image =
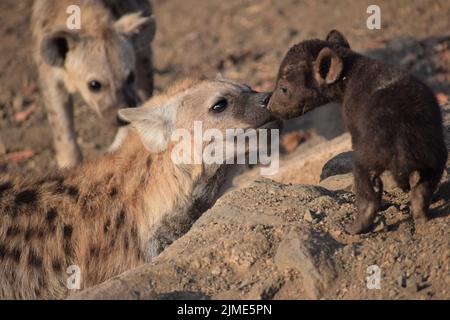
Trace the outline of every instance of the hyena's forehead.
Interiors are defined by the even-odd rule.
[[[218,93],[227,94],[240,94],[246,92],[251,92],[253,91],[251,87],[246,84],[242,83],[229,79],[216,79],[218,80],[213,80],[211,83],[217,91]]]
[[[81,66],[89,73],[93,73],[114,79],[115,78],[121,79],[130,73],[135,67],[135,57],[132,45],[127,39],[114,38],[101,41],[87,41],[78,51],[78,56],[74,58],[79,60]]]

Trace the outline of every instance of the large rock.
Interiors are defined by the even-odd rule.
[[[319,198],[329,198],[329,192],[319,187],[279,185],[266,179],[255,183],[247,189],[230,193],[221,198],[214,208],[205,213],[185,236],[178,240],[152,262],[72,297],[78,299],[170,299],[174,298],[255,299],[286,298],[321,298],[332,285],[337,276],[333,260],[333,253],[340,245],[325,232],[314,228],[312,224],[303,220],[303,212],[306,204],[316,203]]]
[[[352,172],[354,159],[352,150],[347,152],[341,153],[327,161],[323,167],[320,176],[320,180],[322,181],[328,178],[333,176],[347,174]]]
[[[340,190],[353,190],[353,177],[352,172],[354,160],[354,156],[352,151],[348,151],[337,155],[326,162],[322,169],[320,176],[320,183],[319,185],[333,191]],[[381,176],[385,192],[386,191],[391,191],[397,188],[397,184],[390,172],[386,171]]]

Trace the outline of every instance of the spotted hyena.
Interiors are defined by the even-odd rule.
[[[61,167],[67,167],[79,163],[82,157],[76,138],[73,117],[72,94],[79,94],[87,105],[99,115],[106,123],[114,126],[118,125],[114,110],[118,108],[135,107],[143,99],[151,95],[153,88],[151,51],[150,44],[155,34],[155,25],[151,5],[148,1],[140,0],[121,1],[115,0],[35,0],[31,22],[34,46],[34,56],[38,69],[41,90],[52,130],[57,163]],[[80,9],[80,29],[69,29],[68,24],[69,13],[68,8],[75,5]]]
[[[257,128],[272,120],[266,107],[270,94],[253,92],[249,87],[227,80],[190,80],[182,83],[165,95],[155,97],[141,108],[119,110],[121,118],[131,126],[130,132],[119,149],[95,161],[49,176],[28,180],[3,179],[0,183],[0,298],[62,298],[68,295],[66,269],[74,264],[80,268],[82,289],[97,284],[124,271],[149,261],[169,244],[183,234],[199,216],[213,204],[231,165],[221,164],[178,164],[174,162],[172,152],[177,143],[170,139],[175,129],[193,130],[195,121],[202,121],[204,129],[215,128],[223,132],[228,128],[238,129]]]

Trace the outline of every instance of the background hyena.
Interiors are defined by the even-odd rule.
[[[81,286],[85,288],[101,282],[126,270],[148,261],[185,232],[198,217],[214,203],[230,166],[219,164],[175,164],[172,160],[172,151],[177,143],[169,140],[174,129],[186,129],[193,132],[194,121],[202,121],[204,130],[215,128],[221,130],[224,136],[226,128],[243,129],[260,127],[271,119],[266,107],[270,94],[253,92],[249,87],[226,80],[208,81],[187,81],[165,96],[155,97],[145,107],[120,110],[120,116],[134,128],[118,150],[97,160],[54,175],[28,181],[7,179],[0,181],[0,298],[62,298],[68,294],[66,269],[73,264],[81,268]]]
[[[36,0],[34,4],[31,24],[33,33],[34,49],[34,57],[38,68],[41,88],[50,124],[53,130],[53,136],[57,162],[60,167],[71,166],[81,161],[81,153],[77,144],[73,120],[73,108],[71,94],[80,94],[86,104],[110,125],[118,125],[114,110],[126,107],[135,107],[141,100],[150,96],[153,89],[151,43],[155,33],[154,19],[150,17],[153,12],[149,1],[137,0],[126,1],[108,0]],[[72,5],[78,5],[81,11],[81,30],[69,30],[67,26],[68,17],[67,8]]]

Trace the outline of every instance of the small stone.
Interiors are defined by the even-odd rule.
[[[397,213],[398,213],[398,209],[394,206],[391,206],[384,212],[388,215],[393,215]]]
[[[313,214],[311,210],[307,209],[304,214],[303,219],[308,222],[312,223],[314,219]]]
[[[382,219],[375,227],[373,231],[376,232],[380,232],[384,231],[384,230],[386,226],[385,222]]]
[[[342,230],[338,229],[334,229],[336,230],[333,230],[330,232],[332,236],[337,237],[338,237],[342,234]]]

